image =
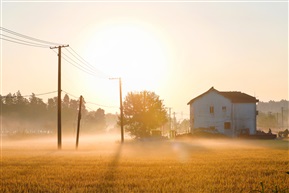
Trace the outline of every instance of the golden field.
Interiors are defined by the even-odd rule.
[[[212,139],[194,139],[179,141],[162,141],[138,142],[128,141],[122,145],[111,137],[104,136],[100,138],[95,137],[81,137],[79,149],[75,150],[74,139],[63,139],[63,150],[57,150],[56,137],[52,139],[10,140],[1,139],[1,192],[289,192],[289,167],[289,160],[288,141],[284,140],[234,140]],[[260,182],[264,184],[263,191]]]

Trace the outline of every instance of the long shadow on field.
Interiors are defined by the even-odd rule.
[[[117,148],[114,156],[113,157],[112,161],[109,163],[108,168],[105,174],[104,173],[104,177],[100,184],[102,193],[103,192],[116,192],[114,185],[115,181],[116,181],[115,177],[116,171],[118,164],[118,162],[120,158],[121,152],[123,146],[121,143]]]

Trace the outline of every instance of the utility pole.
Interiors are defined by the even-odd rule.
[[[279,117],[278,113],[279,112],[276,113],[277,117],[277,127],[279,127],[279,122],[278,115]]]
[[[62,45],[60,46],[50,47],[50,49],[54,49],[58,48],[58,103],[57,107],[58,111],[58,117],[57,115],[58,119],[57,119],[58,121],[58,149],[61,149],[62,145],[61,138],[61,48],[70,46],[68,45]]]
[[[283,107],[281,107],[281,127],[283,130]]]
[[[176,130],[176,118],[175,114],[177,113],[173,112],[174,117],[173,124],[173,130]]]
[[[171,118],[171,108],[169,106],[169,120],[170,118],[169,127],[170,132],[171,131],[171,127],[172,123]]]
[[[79,108],[78,119],[77,129],[76,144],[76,149],[78,149],[79,137],[80,124],[81,116],[81,110],[83,98],[81,95],[80,98]]]
[[[122,84],[121,77],[117,78],[109,78],[109,80],[113,80],[118,79],[119,81],[120,98],[120,116],[121,132],[121,143],[124,143],[124,135],[123,120],[123,111],[122,96]]]

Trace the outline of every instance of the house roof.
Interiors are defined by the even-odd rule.
[[[255,103],[259,101],[259,100],[254,97],[244,93],[237,91],[224,92],[216,90],[214,87],[211,87],[209,90],[202,94],[194,98],[187,103],[187,105],[191,104],[192,103],[197,99],[200,98],[208,93],[212,91],[215,91],[221,95],[228,99],[233,103]]]

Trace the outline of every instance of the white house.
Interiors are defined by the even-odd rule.
[[[256,110],[256,104],[259,100],[252,96],[239,92],[224,92],[216,90],[213,86],[206,92],[189,101],[187,104],[190,105],[190,125],[192,134],[196,129],[214,130],[218,132],[232,137],[237,136],[242,133],[252,135],[256,133],[256,117],[258,113]]]

